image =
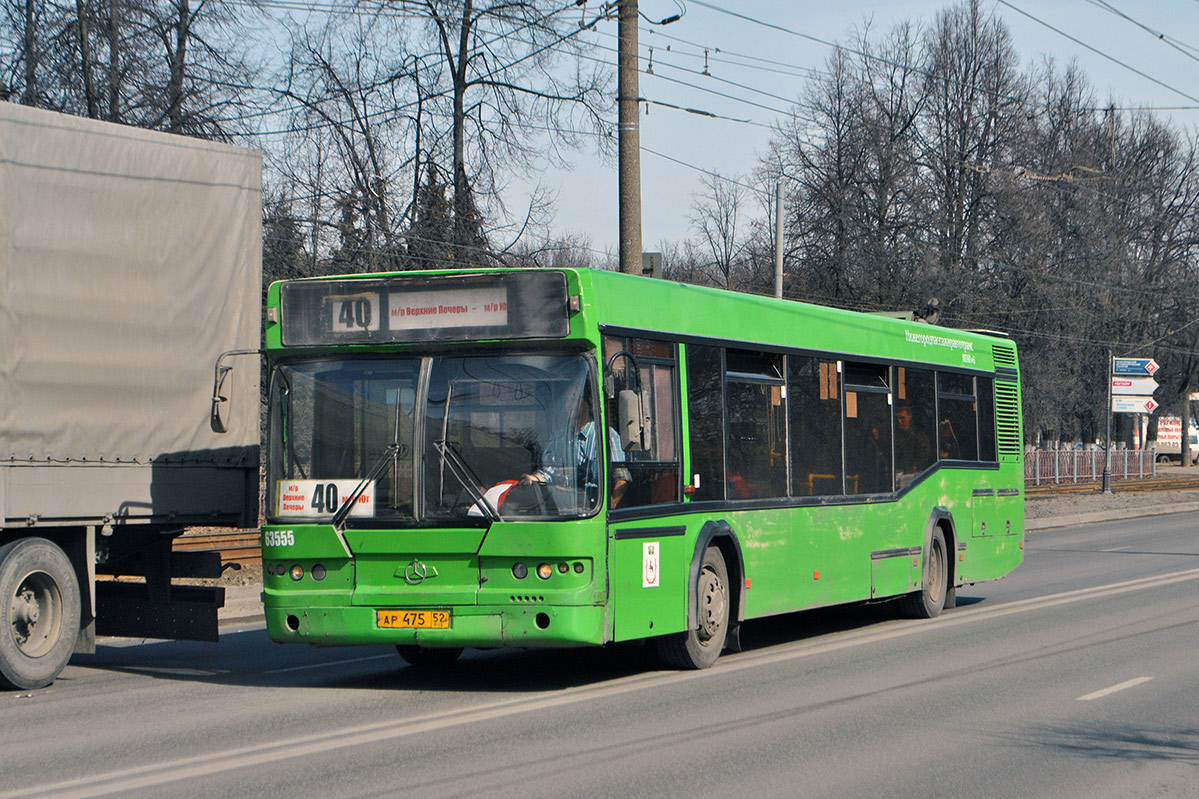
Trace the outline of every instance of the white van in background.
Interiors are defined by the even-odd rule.
[[[1161,417],[1157,420],[1156,459],[1158,463],[1181,462],[1181,452],[1182,426],[1180,417]],[[1199,462],[1199,433],[1193,420],[1189,428],[1190,454],[1192,464]]]

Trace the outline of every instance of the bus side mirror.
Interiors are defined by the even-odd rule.
[[[617,397],[618,419],[618,429],[624,452],[647,451],[650,445],[652,419],[648,413],[649,401],[645,393],[627,389],[619,391]]]
[[[214,382],[210,415],[210,427],[214,433],[223,434],[227,432],[231,405],[226,386],[226,382],[234,367],[222,363],[226,357],[245,355],[261,355],[261,350],[233,350],[222,353],[217,359],[214,371]]]

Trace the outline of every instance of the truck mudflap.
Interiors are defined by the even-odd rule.
[[[225,588],[217,586],[171,586],[167,597],[152,597],[150,588],[144,583],[108,581],[97,581],[96,586],[96,633],[103,636],[138,637],[216,642],[218,638],[218,610],[224,606]]]
[[[224,606],[225,590],[221,586],[188,585],[173,583],[174,578],[219,578],[222,572],[221,554],[215,551],[172,551],[173,535],[155,535],[150,538],[143,538],[133,550],[97,568],[100,573],[143,578],[139,580],[100,579],[95,582],[95,634],[104,636],[135,637],[213,642],[218,640],[218,611]],[[133,531],[126,531],[126,538],[133,538]]]

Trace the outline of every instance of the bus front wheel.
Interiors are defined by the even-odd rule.
[[[949,564],[945,539],[943,530],[939,526],[934,528],[929,548],[925,556],[922,589],[907,595],[901,599],[901,608],[905,615],[914,618],[932,618],[938,616],[945,607],[949,588]]]
[[[55,543],[43,538],[23,538],[0,547],[0,683],[21,690],[37,689],[49,685],[64,668],[72,655],[79,632],[81,596],[75,572],[65,553]]]
[[[718,547],[709,546],[704,553],[696,586],[696,605],[697,617],[694,629],[657,638],[656,643],[659,656],[667,666],[682,669],[705,669],[714,664],[723,649],[727,634],[731,602],[727,569],[723,556]]]

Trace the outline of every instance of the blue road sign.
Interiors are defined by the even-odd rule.
[[[1139,376],[1152,375],[1160,368],[1156,361],[1151,358],[1123,358],[1117,357],[1113,359],[1112,371],[1113,375],[1135,375]]]

